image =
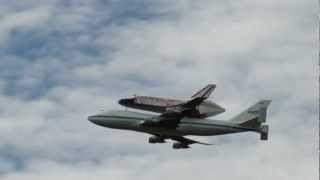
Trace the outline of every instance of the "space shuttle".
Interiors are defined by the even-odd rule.
[[[186,100],[172,99],[160,97],[146,96],[135,96],[131,98],[127,98],[119,100],[119,104],[126,107],[131,108],[147,111],[158,113],[173,112],[179,108],[179,112],[181,112],[181,108],[187,108],[192,106],[193,108],[187,111],[183,111],[189,113],[184,115],[187,117],[198,118],[205,118],[215,116],[224,112],[225,112],[225,109],[212,101],[207,99],[212,93],[217,86],[214,84],[210,84],[205,87],[193,95],[190,99]]]

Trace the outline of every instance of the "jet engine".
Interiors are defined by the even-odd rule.
[[[175,149],[186,149],[190,148],[188,144],[177,142],[173,144],[172,148]]]
[[[155,144],[156,143],[165,143],[166,141],[162,138],[158,136],[153,136],[149,138],[149,143]]]

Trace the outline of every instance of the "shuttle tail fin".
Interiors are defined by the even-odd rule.
[[[216,85],[214,84],[209,84],[191,97],[192,98],[191,100],[184,103],[181,105],[185,108],[194,108],[199,105],[210,96],[216,87]]]
[[[196,98],[200,98],[207,99],[212,93],[216,87],[216,85],[214,84],[208,84],[208,85],[196,93],[191,97],[192,99]]]

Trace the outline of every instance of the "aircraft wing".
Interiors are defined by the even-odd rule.
[[[171,136],[173,137],[168,137],[171,139],[187,145],[194,144],[210,145],[214,145],[213,144],[205,143],[197,141],[190,139],[180,136]]]
[[[148,126],[166,127],[169,128],[176,128],[178,125],[181,119],[185,117],[202,117],[198,109],[197,108],[202,102],[208,98],[215,88],[217,86],[214,84],[209,84],[204,88],[200,90],[200,91],[193,95],[191,100],[180,104],[169,107],[159,116],[152,119],[148,119],[139,124],[141,125]]]
[[[203,118],[217,114],[225,111],[224,109],[219,107],[215,104],[210,102],[209,101],[205,103],[205,108],[207,109],[207,113],[203,114],[200,113],[198,106],[206,100],[210,95],[216,87],[216,85],[214,84],[209,84],[191,97],[194,98],[189,101],[172,106],[168,107],[160,116],[150,119],[148,119],[140,123],[140,125],[147,126],[162,127],[173,128],[177,128],[178,124],[179,124],[181,119],[185,117],[194,117]]]

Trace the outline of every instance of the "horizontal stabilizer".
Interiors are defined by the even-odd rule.
[[[259,128],[260,132],[260,139],[265,141],[268,140],[269,128],[269,126],[267,125],[261,125],[260,130]]]

